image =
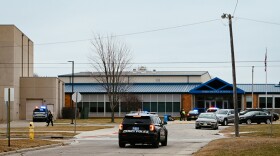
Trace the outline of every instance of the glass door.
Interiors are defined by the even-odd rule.
[[[212,100],[206,100],[205,103],[205,105],[204,105],[206,109],[212,107],[216,107],[216,101]]]

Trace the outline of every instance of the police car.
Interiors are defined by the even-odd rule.
[[[153,114],[146,112],[136,112],[138,113],[133,113],[127,114],[124,118],[122,122],[119,126],[119,131],[118,135],[119,143],[119,147],[123,148],[124,147],[128,144],[132,145],[133,146],[138,143],[143,144],[150,144],[154,147],[157,148],[159,147],[159,143],[161,143],[161,146],[167,146],[167,143],[168,131],[165,126],[165,125],[158,116],[157,114]]]
[[[46,106],[41,106],[40,108],[36,106],[36,107],[33,111],[33,122],[40,121],[47,121],[48,114],[48,110]]]

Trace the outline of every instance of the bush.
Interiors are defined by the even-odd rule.
[[[74,116],[75,108],[73,107],[74,108],[70,107],[63,107],[62,112],[62,118],[65,119],[73,119],[75,115]]]

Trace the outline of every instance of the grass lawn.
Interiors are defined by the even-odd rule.
[[[194,154],[196,156],[213,156],[241,156],[253,155],[256,156],[275,156],[280,154],[280,124],[272,124],[272,134],[271,131],[271,125],[263,124],[257,125],[256,123],[251,125],[243,125],[239,126],[240,137],[234,137],[234,125],[221,131],[223,133],[230,138],[225,138],[213,141]]]
[[[11,145],[12,146],[8,147],[8,141],[6,138],[6,128],[0,128],[0,153],[3,152],[12,151],[25,148],[29,148],[42,146],[61,143],[55,139],[50,139],[53,136],[61,136],[70,138],[76,135],[82,131],[92,131],[100,129],[108,128],[112,128],[115,126],[111,126],[101,125],[104,124],[111,123],[111,119],[85,119],[81,120],[81,119],[77,120],[76,131],[77,134],[74,134],[74,128],[75,126],[71,124],[64,124],[69,122],[71,120],[67,119],[68,120],[58,119],[60,120],[56,120],[53,127],[51,126],[45,127],[47,126],[38,126],[34,128],[35,134],[35,139],[33,140],[29,140],[29,127],[11,127]],[[91,123],[102,124],[100,125],[91,125]],[[120,118],[115,120],[117,122],[121,122]],[[41,138],[50,138],[46,140]],[[16,139],[16,138],[20,138],[21,139]]]
[[[41,140],[36,140],[22,139],[18,139],[16,140],[11,140],[10,143],[10,148],[8,145],[8,140],[0,140],[0,153],[4,152],[13,151],[26,148],[31,148],[36,147],[49,145],[54,144],[63,143],[58,141]]]

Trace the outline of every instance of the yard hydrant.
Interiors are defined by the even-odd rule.
[[[30,122],[29,129],[29,136],[30,140],[34,140],[34,123],[32,122]]]

